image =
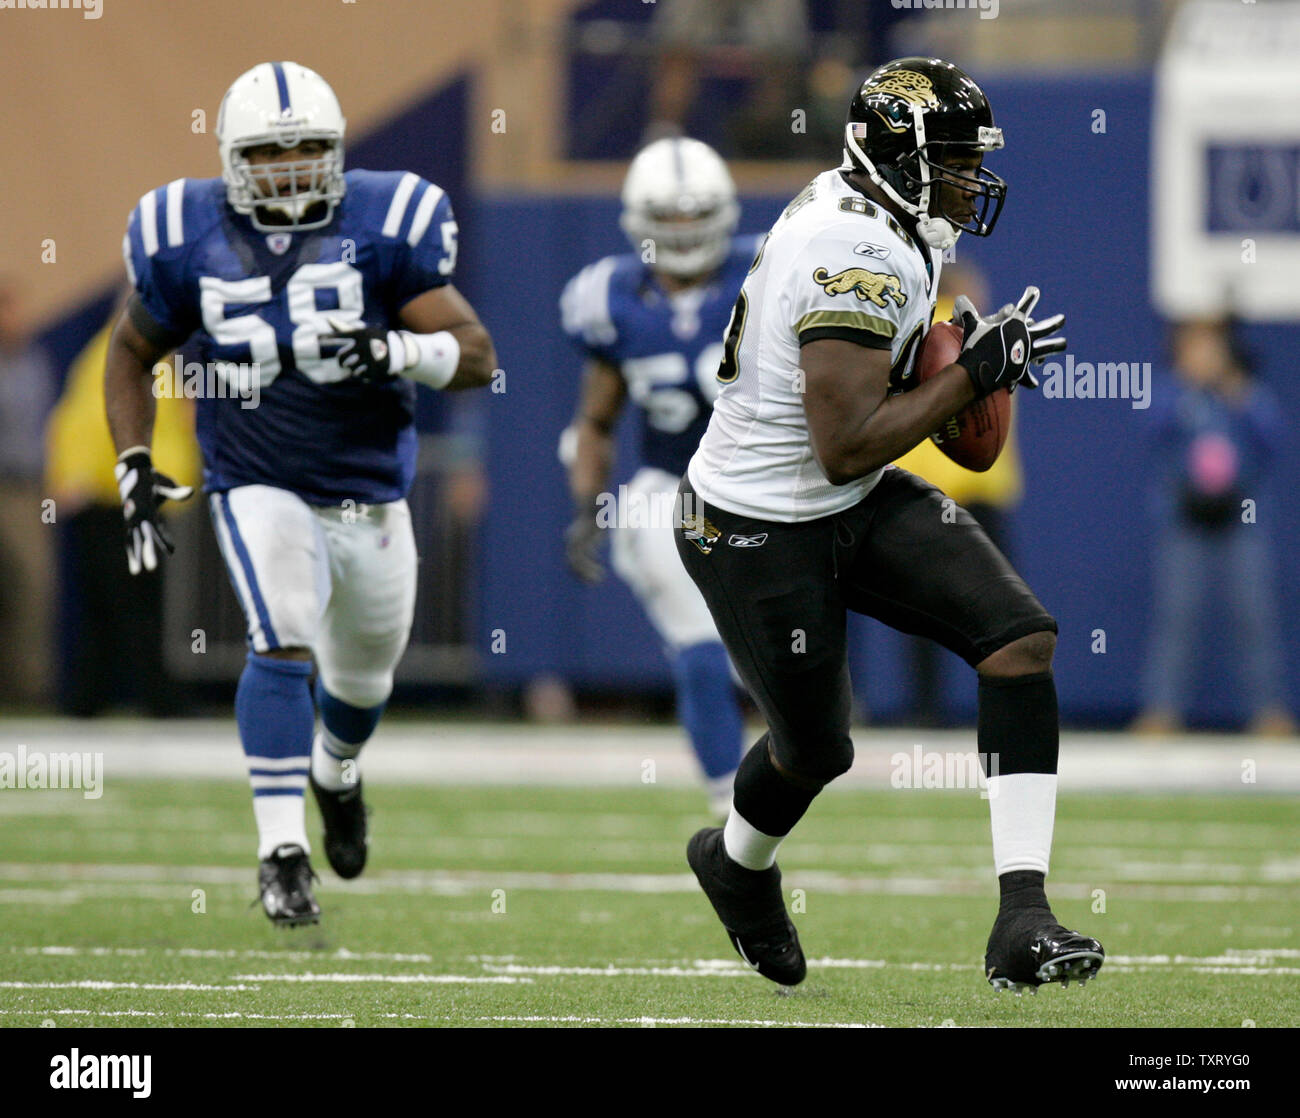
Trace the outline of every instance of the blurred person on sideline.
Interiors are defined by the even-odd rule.
[[[50,620],[53,607],[51,570],[52,530],[43,500],[49,495],[42,490],[42,430],[56,394],[56,376],[47,352],[31,338],[20,286],[12,277],[0,277],[0,702],[30,704],[46,700],[50,687]]]
[[[1283,670],[1273,578],[1274,558],[1267,523],[1254,515],[1281,440],[1281,415],[1274,395],[1254,379],[1250,358],[1240,347],[1231,318],[1192,319],[1175,324],[1172,331],[1173,384],[1157,395],[1151,410],[1155,521],[1158,526],[1155,553],[1155,613],[1142,694],[1144,708],[1133,729],[1152,736],[1181,730],[1195,663],[1207,642],[1226,640],[1233,646],[1250,715],[1249,732],[1270,736],[1295,734],[1297,725],[1283,702]],[[1203,611],[1210,593],[1226,599],[1231,625],[1225,632],[1209,632]]]
[[[705,69],[753,79],[744,105],[729,125],[737,144],[735,155],[756,158],[779,158],[791,154],[790,102],[801,81],[800,68],[809,51],[809,32],[803,0],[659,0],[651,27],[657,55],[650,99],[651,120],[644,141],[683,135]]]
[[[1023,489],[1020,456],[1016,443],[1014,423],[1003,451],[989,470],[982,472],[971,471],[950,460],[927,438],[897,461],[897,465],[934,484],[977,520],[987,535],[1004,555],[1011,556],[1008,519],[1021,497]],[[906,720],[915,726],[936,727],[951,724],[944,709],[942,660],[939,646],[931,641],[911,636],[907,640],[915,686]],[[953,318],[953,303],[957,295],[964,294],[977,306],[991,305],[984,273],[972,265],[954,262],[946,266],[941,275],[934,322],[942,322]]]
[[[57,704],[61,711],[80,717],[95,717],[122,700],[134,701],[148,715],[163,716],[181,713],[181,698],[164,671],[162,652],[163,573],[161,567],[132,578],[122,560],[122,517],[119,490],[113,468],[115,453],[105,413],[103,385],[109,335],[120,308],[75,359],[47,429],[45,485],[58,510],[60,643]],[[191,401],[168,394],[158,400],[153,448],[160,465],[183,485],[197,485],[201,471]]]

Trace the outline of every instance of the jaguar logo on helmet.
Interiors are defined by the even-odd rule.
[[[932,81],[923,74],[908,70],[900,70],[892,73],[875,83],[872,94],[888,94],[906,104],[919,106],[923,108],[937,108],[940,103],[934,92]],[[885,112],[878,108],[873,109],[892,132],[904,132],[911,120],[905,113],[903,105],[894,100]]]

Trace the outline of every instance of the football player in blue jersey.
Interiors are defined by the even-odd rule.
[[[341,878],[359,875],[367,858],[367,830],[356,759],[383,712],[413,617],[417,558],[406,494],[415,472],[414,383],[455,390],[487,384],[496,362],[492,341],[471,307],[452,285],[458,230],[446,193],[413,173],[343,172],[344,119],[330,85],[304,65],[261,63],[238,78],[223,98],[218,123],[222,178],[174,181],[144,195],[130,218],[123,248],[134,292],[111,337],[105,387],[132,572],[155,569],[162,549],[173,550],[158,508],[190,493],[153,468],[150,453],[155,362],[193,335],[209,375],[195,413],[212,518],[229,574],[247,619],[249,649],[234,708],[250,776],[259,841],[259,891],[271,921],[288,926],[318,922],[303,805],[309,779],[324,820],[326,857]],[[308,682],[315,657],[315,702]]]
[[[568,564],[583,581],[598,583],[605,573],[598,554],[603,528],[614,527],[610,554],[615,569],[634,591],[666,647],[675,680],[679,714],[706,778],[712,811],[725,817],[742,748],[742,721],[729,661],[707,606],[676,555],[668,520],[680,479],[709,421],[727,324],[738,292],[758,248],[757,238],[734,236],[740,212],[734,185],[724,162],[707,144],[688,138],[666,138],[648,145],[633,160],[624,183],[622,224],[635,252],[603,259],[582,270],[568,284],[560,301],[564,329],[585,354],[586,364],[578,411],[564,438],[570,488],[577,511],[565,537]],[[641,410],[640,467],[621,493],[614,525],[606,492],[612,467],[614,427],[628,399]]]

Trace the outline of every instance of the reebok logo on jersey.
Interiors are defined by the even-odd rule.
[[[859,243],[854,247],[853,253],[879,259],[886,259],[890,254],[890,250],[888,247],[864,241]]]
[[[728,542],[729,546],[740,548],[753,548],[761,546],[765,543],[769,534],[765,532],[751,535],[734,534],[729,537]]]
[[[900,309],[906,302],[907,296],[901,291],[901,281],[897,275],[872,272],[862,268],[847,268],[832,276],[824,266],[814,270],[812,278],[825,289],[826,293],[833,296],[851,292],[855,293],[860,301],[870,300],[879,307],[887,307],[886,299],[892,299]]]

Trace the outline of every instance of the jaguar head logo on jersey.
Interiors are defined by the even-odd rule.
[[[865,79],[850,103],[844,134],[844,171],[862,171],[897,205],[916,219],[917,234],[930,248],[949,249],[962,231],[984,237],[992,232],[1006,195],[1006,182],[980,165],[984,154],[1004,147],[1002,131],[994,125],[991,107],[979,86],[957,66],[936,58],[911,57],[892,61],[878,68]]]
[[[908,298],[901,288],[901,282],[898,275],[872,272],[862,268],[847,268],[832,276],[824,266],[814,270],[812,278],[832,296],[854,292],[861,301],[870,301],[882,308],[887,305],[886,299],[892,299],[899,308],[903,307]]]
[[[328,224],[346,189],[343,177],[343,140],[346,123],[333,90],[319,74],[295,62],[270,62],[257,65],[236,79],[223,98],[218,117],[217,134],[228,203],[236,212],[248,215],[254,227],[263,233],[281,233],[316,229]]]
[[[653,259],[648,260],[656,270],[684,278],[704,275],[716,269],[725,259],[741,213],[733,180],[724,162],[708,144],[690,138],[674,137],[655,141],[641,150],[631,163],[622,192],[623,212],[620,222],[638,254],[653,250]]]

